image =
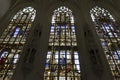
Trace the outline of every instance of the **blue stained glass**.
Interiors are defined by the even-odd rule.
[[[1,41],[2,45],[0,45],[0,58],[5,58],[5,62],[3,66],[2,64],[3,68],[0,72],[0,80],[5,80],[3,79],[11,80],[11,78],[14,73],[15,69],[17,65],[17,63],[19,59],[19,55],[23,54],[22,53],[23,48],[26,41],[27,36],[32,24],[32,23],[34,20],[36,14],[36,10],[34,8],[30,7],[27,7],[23,8],[24,9],[18,11],[14,16],[15,17],[11,17],[11,19],[7,27],[4,31],[0,38],[1,39],[2,39]],[[28,55],[26,55],[24,59],[26,60],[24,61],[28,61]]]
[[[54,29],[56,27],[52,26],[51,25],[51,29]]]
[[[54,29],[51,29],[51,32],[54,32]]]
[[[75,63],[75,60],[78,60],[79,62],[78,56],[74,55],[75,54],[79,55],[78,54],[76,49],[73,49],[72,48],[75,46],[76,46],[75,48],[77,47],[76,39],[75,31],[75,27],[73,26],[74,24],[74,20],[71,10],[69,11],[65,11],[70,9],[66,9],[64,6],[60,8],[57,9],[59,10],[55,10],[53,15],[54,15],[52,19],[52,24],[53,26],[54,24],[54,29],[52,25],[51,27],[51,30],[53,30],[55,31],[50,33],[49,44],[48,54],[49,56],[49,51],[51,52],[50,56],[52,57],[50,58],[47,55],[47,58],[45,66],[45,73],[44,80],[58,80],[56,79],[63,80],[58,78],[63,77],[64,77],[64,80],[66,79],[69,80],[73,79],[78,80],[80,80],[80,77],[81,75],[77,73],[76,69],[78,69],[77,67],[80,67],[78,64],[80,63]],[[47,62],[48,58],[50,59],[50,67],[48,70],[49,63]],[[53,40],[52,44],[51,41],[51,40]],[[72,45],[74,44],[72,43],[76,44],[76,45]],[[79,68],[79,72],[80,72],[80,68]],[[71,48],[72,50],[72,51],[71,53]],[[67,75],[67,76],[65,75],[66,73]],[[67,17],[66,15],[67,13]],[[72,14],[69,14],[70,13]],[[77,65],[79,66],[76,66]]]
[[[65,29],[65,26],[61,26],[62,29]]]
[[[45,67],[47,67],[47,69],[50,65],[50,61],[49,60],[45,63]]]
[[[102,46],[106,46],[107,43],[104,41],[102,41]]]
[[[20,30],[19,26],[17,29],[16,27],[13,37],[17,37],[18,34]]]
[[[66,60],[63,56],[60,61],[61,65],[64,66],[66,65]]]
[[[8,55],[8,52],[6,51],[4,51],[1,56],[2,57],[4,57]]]
[[[57,35],[60,35],[61,32],[59,28],[57,31]]]
[[[97,6],[93,8],[90,12],[91,13],[91,17],[93,21],[94,22],[96,27],[96,31],[98,32],[98,36],[100,37],[101,43],[103,47],[103,49],[104,51],[109,64],[113,75],[115,80],[119,80],[120,79],[119,75],[120,77],[120,64],[119,66],[120,62],[120,57],[119,53],[120,55],[119,51],[120,53],[119,44],[120,39],[119,36],[119,29],[116,23],[115,23],[116,21],[115,20],[109,12],[103,8],[101,8]]]

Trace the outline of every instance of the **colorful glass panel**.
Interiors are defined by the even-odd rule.
[[[96,31],[100,39],[102,47],[103,47],[104,51],[105,54],[111,69],[113,75],[115,79],[115,80],[118,79],[116,80],[120,79],[120,29],[117,24],[115,20],[112,16],[106,9],[98,7],[97,5],[96,7],[95,7],[90,11],[92,19],[96,27]]]
[[[45,65],[44,80],[80,80],[80,75],[81,77],[80,72],[81,72],[80,70],[80,66],[78,53],[76,37],[74,22],[74,18],[72,14],[72,11],[69,9],[63,6],[54,11],[52,18],[52,22],[50,23],[52,23],[50,32],[49,45],[48,50],[46,63]]]
[[[27,37],[32,24],[32,23],[34,20],[36,14],[36,10],[34,8],[30,7],[27,7],[22,10],[19,10],[15,16],[14,14],[14,16],[11,20],[8,26],[3,33],[0,38],[0,80],[10,80],[10,78],[11,78],[13,74],[19,59],[24,45],[26,41],[26,39]]]

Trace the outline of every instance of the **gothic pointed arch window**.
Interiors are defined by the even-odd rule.
[[[34,21],[36,14],[36,10],[34,8],[30,7],[27,7],[23,8],[24,9],[18,11],[13,17],[10,21],[7,27],[2,34],[0,38],[0,80],[10,80],[10,79],[13,74],[19,59],[24,45],[26,41],[26,39],[29,33],[29,31],[31,27],[33,21]]]
[[[98,6],[95,7],[91,9],[93,10],[90,10],[90,12],[92,20],[94,23],[96,27],[96,31],[100,39],[102,47],[103,47],[104,51],[105,54],[111,69],[113,75],[115,79],[116,80],[116,78],[119,78],[120,80],[120,29],[117,24],[116,21],[110,13],[110,11],[109,13],[106,9],[98,7]]]
[[[76,37],[74,22],[74,16],[72,15],[72,11],[64,6],[61,6],[61,7],[57,9],[53,12],[51,26],[49,42],[48,50],[47,55],[46,63],[45,65],[44,80],[80,80],[80,65],[78,53]]]

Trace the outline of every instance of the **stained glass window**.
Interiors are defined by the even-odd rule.
[[[26,39],[28,35],[29,31],[31,27],[32,23],[34,20],[36,14],[36,10],[34,8],[30,7],[26,7],[23,9],[18,11],[16,15],[14,15],[14,16],[10,21],[8,26],[3,33],[0,38],[0,80],[10,80],[11,76],[12,76],[17,64],[19,59],[24,45],[26,41]]]
[[[47,55],[46,63],[45,65],[44,80],[80,80],[80,65],[78,53],[76,37],[74,22],[74,18],[72,14],[72,11],[69,9],[63,6],[61,6],[61,7],[55,10],[52,17],[51,27],[50,34],[48,50]]]
[[[104,51],[105,54],[111,69],[113,75],[115,79],[115,80],[118,79],[116,80],[120,79],[120,29],[115,20],[112,16],[106,9],[98,7],[97,5],[96,7],[95,7],[90,11],[92,19],[96,27],[96,31],[100,39],[102,47],[103,47]]]

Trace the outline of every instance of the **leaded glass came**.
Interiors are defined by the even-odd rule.
[[[109,12],[103,8],[101,8],[97,6],[95,7],[90,11],[92,19],[96,27],[96,31],[100,39],[102,47],[103,47],[104,51],[105,54],[111,69],[113,75],[115,80],[119,80],[120,78],[120,29],[117,24],[115,20]]]
[[[50,34],[48,50],[47,55],[46,63],[45,65],[44,80],[81,80],[80,77],[80,66],[78,53],[76,37],[75,30],[74,22],[74,18],[72,14],[72,11],[69,9],[63,6],[61,6],[61,7],[54,11],[52,18]]]
[[[10,78],[11,78],[13,74],[19,59],[24,45],[26,41],[26,39],[29,33],[29,31],[31,27],[32,23],[34,20],[36,14],[36,10],[34,8],[30,7],[26,7],[23,9],[18,11],[16,15],[14,15],[14,16],[10,21],[8,26],[4,31],[0,38],[0,80],[10,80]]]

